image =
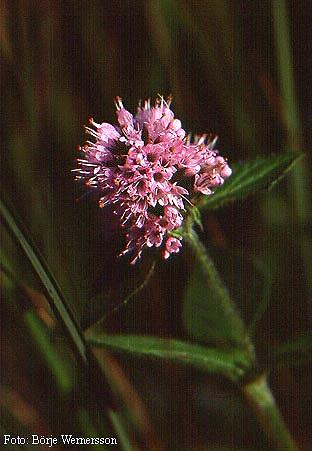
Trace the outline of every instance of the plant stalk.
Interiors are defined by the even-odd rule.
[[[188,243],[199,262],[207,278],[207,283],[211,290],[213,290],[224,313],[224,314],[228,319],[230,327],[235,326],[235,330],[239,330],[240,341],[234,345],[244,349],[249,356],[251,362],[255,362],[255,353],[253,345],[249,337],[246,329],[233,301],[231,299],[227,289],[222,280],[215,266],[206,249],[193,228],[193,221],[191,217],[187,217],[185,229],[183,234],[184,240]]]
[[[242,387],[242,391],[244,396],[254,413],[271,443],[274,443],[276,450],[285,451],[299,451],[299,449],[292,438],[282,417],[269,386],[265,375],[261,375],[260,377],[247,384]]]
[[[261,376],[246,384],[241,384],[241,390],[246,400],[251,407],[257,419],[269,440],[274,445],[276,450],[291,451],[299,451],[288,430],[280,413],[277,405],[269,387],[265,375]],[[189,216],[186,220],[186,225],[183,236],[191,248],[201,265],[207,277],[210,288],[215,291],[225,315],[229,317],[229,325],[234,324],[241,328],[242,343],[238,343],[243,349],[249,353],[252,362],[255,362],[256,358],[253,344],[234,304],[215,267],[213,262],[193,228],[193,221]]]

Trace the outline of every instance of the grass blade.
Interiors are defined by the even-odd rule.
[[[86,354],[86,345],[82,334],[69,308],[66,303],[56,282],[47,265],[39,253],[26,237],[18,223],[3,201],[0,198],[0,216],[15,240],[20,246],[30,262],[32,267],[44,288],[46,295],[51,307],[56,315],[60,320],[67,335],[69,336],[70,340],[83,362],[86,363],[87,359]]]

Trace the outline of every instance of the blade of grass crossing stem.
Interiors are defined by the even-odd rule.
[[[61,320],[62,324],[81,359],[86,363],[86,347],[84,339],[72,314],[65,302],[61,294],[58,286],[47,266],[43,261],[43,259],[26,238],[14,217],[0,198],[0,215],[4,221],[12,235],[19,244],[24,252],[45,289],[46,294],[52,309]]]

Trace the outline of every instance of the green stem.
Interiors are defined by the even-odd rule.
[[[227,289],[223,283],[215,266],[206,249],[200,240],[196,232],[194,231],[192,217],[187,217],[185,229],[183,234],[184,240],[188,243],[199,262],[207,278],[207,284],[214,293],[218,303],[222,310],[223,315],[227,318],[229,326],[238,331],[239,341],[240,342],[235,344],[244,349],[248,354],[252,362],[255,360],[255,354],[253,345],[248,335],[242,320],[229,294]]]
[[[276,450],[287,451],[299,451],[299,449],[293,440],[281,415],[271,391],[267,383],[266,376],[262,375],[261,377],[242,387],[242,391],[246,399],[259,421],[269,440],[276,445]]]
[[[276,450],[291,451],[299,451],[286,427],[270,389],[267,384],[266,377],[262,376],[240,387],[247,401],[250,405],[269,440],[276,445]],[[251,362],[255,362],[255,353],[254,348],[249,336],[232,300],[203,244],[194,230],[192,218],[188,216],[183,236],[192,249],[207,277],[207,281],[210,287],[214,292],[222,309],[224,315],[228,320],[229,327],[236,327],[240,332],[241,341],[237,343],[243,350],[247,351],[251,358]]]

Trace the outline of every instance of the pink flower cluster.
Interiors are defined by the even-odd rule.
[[[171,99],[164,100],[161,96],[157,99],[154,106],[150,106],[150,101],[145,101],[143,107],[140,103],[135,117],[124,108],[121,98],[117,97],[116,102],[118,126],[107,123],[99,124],[90,119],[91,127],[85,127],[87,133],[95,139],[81,148],[83,158],[78,159],[79,167],[76,171],[76,178],[84,181],[85,186],[99,190],[102,195],[99,201],[99,206],[114,205],[114,211],[127,231],[127,245],[122,254],[132,251],[135,256],[133,262],[137,260],[145,247],[163,247],[163,257],[167,258],[173,253],[179,252],[182,237],[173,232],[181,226],[185,209],[185,200],[192,206],[189,196],[195,192],[211,195],[216,187],[222,184],[225,178],[230,176],[231,170],[225,159],[213,150],[216,139],[207,142],[207,136],[196,137],[192,143],[190,135],[186,136],[180,120],[175,118],[170,106]],[[185,186],[192,186],[187,190]]]

